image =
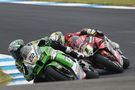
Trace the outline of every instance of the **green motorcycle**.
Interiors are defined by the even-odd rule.
[[[25,57],[24,63],[26,67],[34,78],[34,82],[42,82],[55,81],[72,80],[81,80],[86,78],[86,73],[85,73],[77,60],[78,59],[75,59],[58,50],[53,49],[52,47],[48,46],[39,47],[38,45],[30,45],[31,49],[27,53]],[[90,75],[95,75],[95,71],[94,73],[91,69]]]

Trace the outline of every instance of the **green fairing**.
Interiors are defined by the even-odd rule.
[[[69,61],[69,58],[64,56],[65,55],[59,54],[58,53],[56,57],[56,61],[57,61],[69,67],[72,67],[73,65],[73,61]]]
[[[48,46],[43,46],[45,47],[40,47],[40,48],[42,52],[42,54],[40,60],[36,60],[35,62],[36,68],[33,73],[36,75],[37,74],[44,68],[46,68],[48,66],[54,66],[58,68],[62,66],[56,62],[58,62],[66,66],[71,68],[72,67],[74,62],[71,60],[69,59],[71,58],[66,57],[64,53],[58,50],[54,50],[54,49]],[[52,55],[49,53],[52,51],[56,52],[56,56],[55,59],[52,59]],[[54,61],[53,61],[50,63],[46,65],[46,62],[49,60],[56,60]],[[39,65],[39,62],[41,64],[42,62],[42,65]]]

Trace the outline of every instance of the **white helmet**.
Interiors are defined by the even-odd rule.
[[[49,38],[54,41],[57,41],[61,43],[62,44],[66,43],[65,42],[65,38],[63,34],[61,33],[63,32],[55,32],[51,34]]]
[[[16,40],[12,41],[9,45],[8,51],[10,52],[14,59],[20,59],[20,49],[25,45],[23,40],[21,39]]]

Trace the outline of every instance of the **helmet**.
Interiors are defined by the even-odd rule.
[[[69,41],[69,39],[73,36],[75,35],[72,33],[67,33],[65,36],[65,40],[68,41]]]
[[[51,34],[49,38],[54,41],[57,41],[61,43],[62,44],[66,43],[65,42],[65,38],[63,34],[61,33],[63,32],[55,32]]]
[[[20,57],[20,49],[25,45],[23,40],[21,39],[17,39],[19,40],[12,41],[9,45],[8,51],[10,52],[14,59],[20,59],[21,55]]]
[[[33,54],[32,51],[32,46],[25,45],[20,51],[20,53],[24,60],[25,59],[26,59],[28,55],[29,55]],[[33,56],[34,56],[35,55],[33,55]],[[31,56],[31,58],[32,58],[32,57]]]

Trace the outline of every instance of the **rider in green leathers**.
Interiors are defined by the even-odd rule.
[[[23,73],[23,74],[27,81],[30,81],[34,79],[34,77],[32,73],[30,72],[32,72],[31,68],[25,65],[23,61],[24,61],[23,59],[22,52],[25,53],[23,52],[27,53],[29,49],[30,48],[24,48],[24,46],[26,47],[31,45],[36,44],[40,47],[41,46],[45,46],[43,45],[48,46],[50,46],[55,49],[58,50],[60,50],[69,55],[75,58],[82,58],[84,57],[80,54],[77,54],[79,53],[73,51],[73,50],[66,46],[64,46],[58,42],[56,41],[51,40],[49,37],[44,37],[46,38],[42,38],[38,40],[32,41],[27,44],[26,45],[22,39],[19,39],[11,42],[9,46],[8,50],[15,60],[15,63],[18,70],[22,73]],[[30,70],[27,70],[28,69]]]

